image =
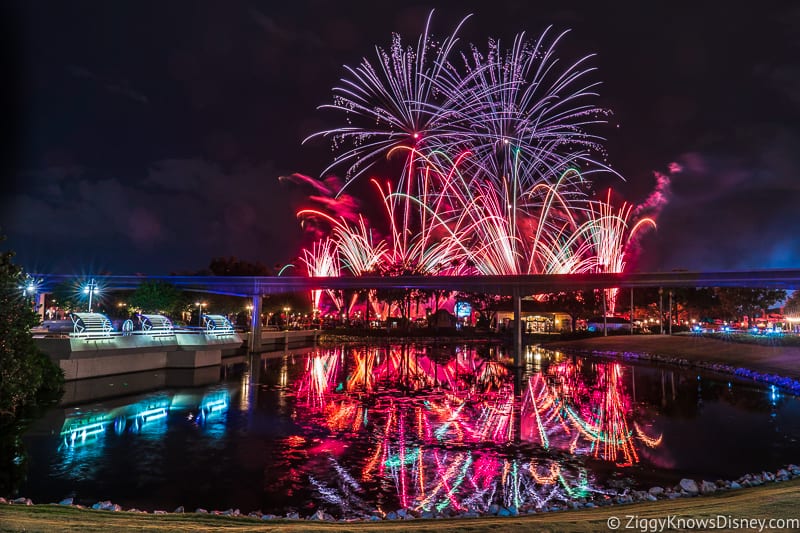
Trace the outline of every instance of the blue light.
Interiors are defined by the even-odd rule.
[[[137,418],[141,417],[144,422],[148,422],[152,420],[163,418],[167,416],[167,410],[163,407],[159,407],[139,412],[136,416]]]
[[[74,424],[69,423],[69,426],[61,431],[61,434],[64,438],[64,444],[71,447],[77,444],[84,444],[88,438],[105,433],[105,419],[97,422],[82,423],[81,420]]]

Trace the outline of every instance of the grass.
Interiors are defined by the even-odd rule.
[[[797,502],[800,495],[800,478],[791,481],[691,498],[684,498],[526,516],[502,518],[498,517],[338,523],[280,520],[263,521],[251,518],[190,514],[176,515],[159,515],[89,510],[55,505],[0,505],[0,532],[122,532],[139,531],[144,532],[273,531],[281,533],[296,532],[420,532],[435,531],[439,533],[488,531],[555,532],[596,532],[609,531],[607,524],[610,517],[618,517],[622,522],[622,531],[629,515],[644,519],[666,518],[670,515],[696,519],[722,516],[743,519],[785,519],[798,517]]]

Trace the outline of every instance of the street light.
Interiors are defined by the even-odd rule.
[[[203,302],[195,302],[195,304],[198,308],[198,326],[202,328],[202,308],[203,306],[207,306],[207,303]]]
[[[88,295],[88,312],[91,313],[92,311],[92,298],[94,294],[99,294],[99,288],[95,280],[91,279],[89,283],[83,288],[83,293]]]

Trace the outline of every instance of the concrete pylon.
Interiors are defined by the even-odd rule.
[[[514,362],[515,366],[520,367],[523,365],[523,350],[522,333],[521,310],[521,297],[519,288],[515,287],[512,294],[513,304],[513,316],[514,324],[513,335],[514,357]]]
[[[250,329],[249,344],[248,348],[250,353],[259,352],[261,349],[261,344],[262,324],[261,320],[262,300],[262,295],[252,295],[252,309]]]

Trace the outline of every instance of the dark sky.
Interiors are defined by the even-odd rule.
[[[644,237],[637,270],[775,268],[800,266],[800,5],[789,2],[550,2],[530,1],[392,2],[370,1],[155,2],[124,0],[109,2],[4,2],[2,15],[5,82],[2,204],[0,230],[24,267],[36,271],[163,274],[205,268],[213,256],[232,255],[270,265],[288,262],[297,254],[302,234],[294,214],[307,192],[276,178],[295,172],[318,176],[333,155],[326,141],[301,145],[301,140],[337,118],[315,108],[328,101],[345,64],[355,66],[363,56],[374,57],[374,44],[388,45],[393,31],[414,43],[429,10],[435,7],[434,34],[446,35],[465,14],[474,13],[461,34],[463,40],[483,46],[489,36],[507,42],[520,30],[537,36],[548,25],[572,30],[559,51],[569,60],[594,52],[601,95],[599,104],[615,111],[608,126],[594,130],[605,137],[610,164],[628,180],[612,184],[628,202],[643,202],[655,185],[654,171],[668,173],[670,163],[677,162],[684,170],[673,174],[657,231]]]

